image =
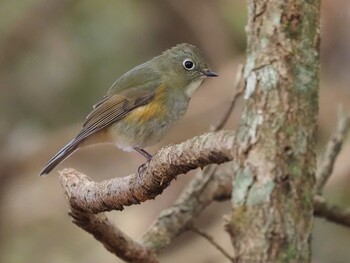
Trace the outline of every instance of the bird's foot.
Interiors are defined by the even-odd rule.
[[[138,174],[139,176],[143,174],[145,171],[147,167],[148,161],[142,164],[138,167]]]

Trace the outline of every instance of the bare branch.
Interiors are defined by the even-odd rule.
[[[157,263],[158,261],[156,256],[154,252],[145,248],[145,247],[138,243],[134,241],[126,235],[111,222],[107,218],[104,213],[97,214],[93,214],[88,212],[82,211],[79,207],[75,207],[74,203],[70,203],[71,207],[70,216],[72,217],[75,224],[94,236],[97,240],[101,242],[107,250],[124,260],[129,262],[152,263]]]
[[[314,197],[313,205],[314,203],[314,214],[317,216],[338,224],[345,226],[350,227],[350,207],[346,208],[340,208],[339,206],[328,204],[323,197],[317,195],[317,196]]]
[[[235,262],[235,258],[232,256],[214,240],[214,238],[205,232],[201,230],[194,226],[190,226],[189,229],[190,230],[199,235],[205,239],[217,249],[227,258],[231,261],[229,262]]]
[[[110,223],[104,214],[94,214],[106,211],[115,210],[122,210],[124,206],[135,204],[153,198],[162,192],[178,174],[187,172],[198,167],[202,167],[211,163],[223,163],[232,159],[230,151],[234,140],[234,133],[230,131],[219,131],[205,134],[186,141],[180,144],[166,147],[159,151],[145,167],[143,174],[139,175],[131,175],[121,178],[116,178],[98,183],[94,182],[85,175],[72,169],[66,169],[60,172],[60,181],[64,189],[71,208],[70,215],[74,218],[73,222],[86,231],[90,233],[105,246],[108,250],[127,261],[133,262],[135,256],[140,258],[135,262],[157,262],[152,251],[159,252],[158,246],[152,240],[156,231],[149,231],[147,237],[141,239],[141,245],[132,240]],[[220,182],[230,185],[230,180],[216,180],[209,183],[210,178],[214,175],[215,167],[209,166],[201,176],[207,176],[191,183],[192,190],[184,193],[180,200],[191,200],[196,194],[203,199],[196,201],[202,205],[192,204],[192,213],[179,213],[179,217],[173,217],[184,222],[166,238],[171,241],[189,221],[212,201]],[[164,247],[160,239],[156,241],[158,245]],[[195,182],[205,184],[206,187],[199,186]],[[169,234],[172,228],[166,225]],[[182,204],[178,209],[185,209]],[[185,215],[183,219],[180,214]],[[184,204],[190,206],[185,201]]]
[[[242,79],[243,74],[245,66],[243,64],[239,64],[238,68],[237,69],[236,77],[234,85],[234,94],[229,106],[225,112],[221,119],[215,126],[211,127],[212,132],[213,131],[217,131],[222,129],[227,122],[235,106],[237,99],[241,96],[245,89],[245,85],[241,85]]]
[[[89,212],[96,213],[114,210],[122,210],[124,206],[128,206],[142,202],[154,198],[164,190],[177,175],[185,173],[198,167],[203,167],[212,163],[221,163],[226,162],[232,159],[230,151],[232,146],[234,137],[232,131],[221,131],[201,135],[177,145],[168,146],[160,150],[145,167],[143,174],[139,175],[134,174],[120,178],[116,178],[98,183],[92,181],[86,176],[77,172],[73,169],[64,169],[60,174],[61,183],[70,202],[84,211]]]
[[[199,172],[186,188],[173,206],[163,211],[154,222],[150,228],[141,238],[141,243],[145,244],[145,246],[157,252],[161,251],[171,243],[173,239],[185,231],[188,225],[191,225],[194,219],[212,202],[218,191],[228,191],[224,189],[230,189],[232,180],[231,176],[228,176],[229,173],[221,173],[222,165],[219,172],[213,164],[205,168],[203,172]]]
[[[345,226],[350,227],[350,207],[346,208],[342,208],[336,205],[332,205],[326,202],[326,201],[323,197],[319,195],[315,195],[313,201],[314,211],[314,215],[318,217],[324,218],[329,221],[338,224]],[[221,189],[221,191],[214,197],[216,201],[220,201],[227,200],[231,198],[232,186],[230,183],[227,187]],[[222,178],[229,177],[231,173],[225,173],[223,172],[220,177]]]
[[[335,161],[342,147],[343,142],[345,137],[349,130],[350,126],[350,116],[346,116],[341,109],[339,109],[337,126],[335,132],[333,133],[329,142],[321,164],[318,167],[317,174],[316,193],[321,194],[325,185],[327,182],[333,171]]]

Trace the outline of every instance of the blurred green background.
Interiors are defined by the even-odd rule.
[[[209,59],[212,69],[220,73],[220,78],[207,81],[194,97],[186,117],[177,124],[163,141],[149,150],[154,153],[161,147],[170,143],[176,143],[206,131],[221,115],[233,94],[233,84],[237,65],[244,60],[245,45],[246,3],[242,0],[193,0],[103,1],[53,0],[0,1],[0,261],[5,263],[28,262],[120,262],[89,235],[74,225],[67,214],[67,204],[57,176],[57,169],[48,177],[40,178],[38,174],[45,162],[77,133],[92,105],[101,98],[117,77],[126,71],[178,43],[187,42],[197,45]],[[319,122],[319,155],[323,151],[324,145],[335,126],[338,103],[342,103],[345,109],[350,110],[350,2],[346,0],[324,0],[322,4],[322,67]],[[111,146],[96,146],[80,151],[57,168],[73,167],[87,174],[95,180],[99,180],[126,175],[135,171],[143,159],[135,153],[124,153]],[[161,210],[171,205],[193,174],[180,177],[160,196],[139,206],[128,207],[125,211],[108,213],[110,217],[129,235],[136,238],[143,233]],[[350,230],[321,220],[316,219],[313,240],[313,262],[350,262]],[[226,262],[225,258],[204,240],[191,233],[186,233],[161,255],[161,262]],[[350,148],[347,143],[337,162],[336,169],[326,189],[326,196],[332,201],[344,206],[350,205],[350,163],[348,159]],[[231,251],[230,241],[223,229],[222,215],[228,212],[229,204],[213,204],[200,217],[197,223],[215,237],[227,250]],[[240,111],[238,106],[226,128],[236,127]]]

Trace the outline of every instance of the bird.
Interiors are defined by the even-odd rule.
[[[131,69],[116,80],[102,99],[94,105],[92,110],[87,116],[81,130],[74,138],[49,160],[40,173],[41,176],[49,173],[59,164],[80,148],[99,143],[108,143],[113,144],[122,150],[129,152],[133,150],[145,157],[147,162],[153,157],[144,148],[155,144],[161,140],[175,121],[179,120],[187,111],[191,97],[207,77],[218,77],[215,72],[211,71],[205,58],[196,46],[186,43],[182,43],[166,50],[159,55],[146,62]]]

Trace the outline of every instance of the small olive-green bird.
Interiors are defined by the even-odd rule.
[[[208,64],[196,46],[184,43],[167,50],[160,55],[132,69],[117,79],[102,100],[93,106],[91,113],[87,116],[84,124],[79,134],[54,156],[41,171],[41,175],[47,174],[79,148],[98,143],[111,143],[123,150],[128,151],[135,150],[149,160],[153,157],[142,148],[158,143],[173,122],[179,119],[186,113],[190,99],[194,92],[207,77],[217,77],[216,73],[210,71]]]

